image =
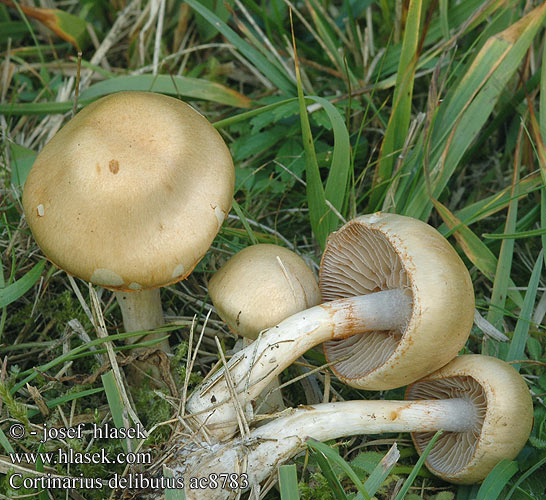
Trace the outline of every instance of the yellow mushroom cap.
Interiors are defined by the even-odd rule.
[[[103,98],[87,106],[65,125],[40,152],[26,181],[23,196],[25,214],[35,239],[46,256],[55,264],[69,273],[110,289],[135,290],[155,288],[185,278],[207,251],[231,206],[234,184],[234,169],[229,151],[220,135],[205,118],[188,105],[174,98],[147,92],[120,92]]]
[[[404,386],[447,364],[464,345],[469,334],[474,319],[474,294],[469,274],[464,264],[447,240],[435,229],[420,220],[400,215],[379,212],[355,218],[330,236],[321,263],[319,281],[323,302],[392,289],[406,290],[412,297],[412,311],[405,328],[393,331],[380,331],[358,334],[345,339],[324,342],[324,350],[328,361],[342,360],[332,366],[333,371],[347,384],[364,389],[383,390]]]
[[[255,339],[262,330],[273,327],[286,318],[300,311],[316,305],[320,302],[320,294],[315,276],[302,258],[286,248],[269,244],[259,244],[245,248],[236,254],[214,274],[209,283],[209,292],[214,305],[219,315],[233,331],[244,337]]]
[[[443,368],[410,386],[406,392],[406,399],[419,400],[462,398],[469,400],[475,405],[476,422],[471,429],[465,432],[446,432],[438,439],[427,458],[426,464],[430,471],[443,479],[455,483],[470,484],[482,481],[501,459],[513,460],[521,450],[529,437],[533,423],[533,405],[529,390],[524,380],[512,366],[505,362],[496,358],[482,355],[464,355],[456,358]],[[416,448],[420,454],[433,437],[434,432],[412,433]]]

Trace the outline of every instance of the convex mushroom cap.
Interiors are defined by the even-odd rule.
[[[26,181],[23,197],[25,214],[35,239],[46,256],[55,264],[69,273],[101,286],[116,290],[138,290],[159,287],[185,278],[207,251],[231,206],[234,183],[234,169],[229,151],[220,135],[206,119],[188,105],[174,98],[147,92],[120,92],[103,98],[85,107],[57,133],[39,154]]]
[[[213,276],[209,283],[209,292],[214,305],[219,315],[235,333],[254,340],[261,331],[276,325],[286,318],[302,310],[310,308],[320,302],[320,293],[316,279],[312,271],[301,257],[286,248],[270,244],[257,244],[243,249],[226,262]]]
[[[474,295],[470,276],[463,262],[449,243],[438,231],[422,221],[404,216],[379,212],[355,218],[330,236],[322,258],[319,281],[323,302],[389,290],[402,290],[411,295],[411,312],[402,328],[392,330],[368,332],[324,343],[325,354],[329,362],[339,359],[332,367],[337,376],[346,383],[363,389],[384,390],[404,386],[447,364],[464,345],[473,323],[474,311]]]
[[[511,365],[496,358],[482,355],[467,355],[460,356],[438,371],[408,387],[405,398],[411,400],[461,398],[471,401],[475,408],[475,418],[471,427],[465,432],[446,432],[440,436],[427,458],[426,464],[431,472],[449,482],[467,484],[481,482],[501,459],[513,460],[521,450],[529,437],[533,423],[533,407],[530,392],[523,379]],[[411,435],[417,450],[421,454],[433,436],[435,432],[416,432]]]

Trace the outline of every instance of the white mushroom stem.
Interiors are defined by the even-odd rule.
[[[399,288],[355,297],[340,299],[322,304],[298,313],[286,319],[257,338],[253,344],[235,354],[228,364],[230,373],[229,377],[237,393],[239,405],[234,403],[223,368],[214,375],[189,398],[186,408],[187,412],[194,415],[198,426],[204,423],[211,439],[220,440],[233,435],[237,429],[238,408],[242,408],[248,418],[252,413],[251,403],[271,381],[275,377],[309,349],[328,340],[343,338],[368,331],[403,329],[408,323],[411,312],[411,299],[407,293]]]
[[[294,409],[290,415],[278,418],[254,430],[245,438],[240,438],[212,448],[205,452],[200,452],[168,465],[175,473],[188,479],[195,476],[205,477],[227,471],[243,472],[247,474],[249,486],[259,483],[268,477],[278,465],[292,457],[305,447],[305,441],[309,438],[322,441],[355,435],[394,432],[433,432],[439,430],[458,432],[468,431],[476,425],[476,411],[471,401],[463,398],[440,400],[400,401],[356,401],[320,404],[312,407]],[[218,489],[214,490],[191,491],[187,488],[185,497],[189,500],[221,499],[229,498],[230,492]]]
[[[122,313],[124,328],[127,333],[131,332],[151,330],[156,329],[164,324],[163,312],[160,299],[160,292],[158,288],[143,291],[127,292],[116,291],[115,295]],[[164,336],[164,334],[154,333],[141,337],[135,337],[128,340],[129,343],[140,341],[152,340]],[[157,345],[157,348],[167,353],[170,353],[169,341],[166,339]]]
[[[265,414],[272,414],[283,411],[286,407],[283,400],[283,396],[280,389],[280,382],[278,377],[274,377],[271,381],[262,391],[257,397],[255,407],[256,413],[264,415]],[[253,340],[242,336],[242,346],[239,350],[252,345]]]

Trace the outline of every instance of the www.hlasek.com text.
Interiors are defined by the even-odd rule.
[[[59,448],[55,451],[49,452],[15,452],[9,453],[10,460],[14,464],[35,464],[40,461],[45,465],[63,465],[72,464],[76,465],[87,464],[118,464],[141,465],[150,465],[152,462],[152,452],[141,452],[137,453],[131,452],[122,452],[115,454],[109,453],[103,447],[100,451],[94,452],[80,452],[71,448],[64,450]]]

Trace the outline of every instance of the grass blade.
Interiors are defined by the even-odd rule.
[[[409,476],[407,478],[399,492],[394,500],[403,500],[408,491],[416,477],[420,469],[423,465],[428,455],[432,449],[438,438],[442,435],[443,431],[440,430],[436,432],[424,450]]]
[[[173,96],[182,96],[210,101],[231,106],[245,108],[250,107],[251,100],[240,93],[221,84],[207,80],[180,76],[164,75],[126,75],[104,80],[91,86],[82,92],[80,96],[84,101],[98,98],[115,92],[132,90],[157,92]]]
[[[546,234],[546,226],[541,229],[531,230],[514,233],[509,233],[497,234],[493,233],[491,234],[485,233],[481,235],[485,239],[516,239],[532,237],[540,236]]]
[[[546,143],[546,51],[542,51],[542,59],[540,79],[539,115],[538,129],[540,137],[538,141],[542,148],[543,153],[545,149],[544,146]],[[546,163],[541,162],[540,168],[543,181],[546,185]]]
[[[235,124],[249,120],[254,117],[263,114],[290,103],[295,102],[298,98],[291,98],[283,100],[257,108],[252,110],[237,114],[227,118],[214,122],[213,124],[217,129],[221,129],[229,126]]]
[[[366,490],[370,496],[374,495],[395,466],[400,456],[396,443],[395,442],[389,450],[374,469],[364,484]],[[362,500],[363,496],[359,493],[354,500]]]
[[[47,401],[46,402],[47,407],[51,409],[76,399],[83,398],[103,391],[103,388],[95,388],[69,394]],[[37,409],[32,409],[28,411],[28,417],[31,418],[40,414],[40,411]]]
[[[506,300],[512,265],[515,240],[511,239],[504,239],[502,242],[498,260],[496,270],[488,313],[486,319],[496,328],[500,330],[502,325],[503,316],[503,312]],[[516,231],[518,200],[518,190],[520,151],[520,147],[523,129],[521,127],[515,154],[515,165],[512,183],[511,200],[509,203],[505,226],[505,233],[512,233]]]
[[[497,266],[497,260],[495,256],[487,246],[482,242],[478,236],[449,211],[449,209],[437,201],[433,201],[434,206],[446,225],[453,234],[457,241],[461,246],[468,259],[490,280],[494,282]],[[515,285],[511,279],[509,279],[508,295],[520,308],[523,304],[523,300],[519,291],[514,289]]]
[[[0,444],[4,449],[7,453],[15,453],[15,451],[12,446],[10,442],[5,434],[1,428],[0,430]]]
[[[82,19],[74,15],[59,9],[34,7],[25,5],[18,5],[18,8],[27,16],[38,21],[51,30],[58,36],[72,45],[78,50],[85,46],[89,40],[89,36],[87,30],[87,23]]]
[[[431,196],[437,200],[454,172],[465,152],[477,136],[490,115],[502,91],[521,63],[538,31],[546,18],[546,4],[542,4],[505,30],[488,39],[466,72],[464,77],[444,101],[440,107],[431,138],[432,147],[430,157],[431,170],[430,174]],[[404,207],[403,214],[426,220],[432,207],[424,177],[420,177],[418,186],[411,194],[399,192],[396,201],[399,206]]]
[[[370,500],[370,496],[363,484],[358,477],[357,473],[353,470],[351,466],[331,448],[325,444],[308,438],[307,445],[313,450],[320,453],[328,460],[334,463],[341,468],[346,475],[350,478],[364,498],[366,500]]]
[[[542,56],[542,62],[540,86],[539,117],[539,122],[536,126],[538,129],[536,140],[537,146],[540,152],[539,157],[540,172],[543,184],[541,192],[541,216],[540,214],[541,227],[546,227],[546,163],[543,158],[546,157],[546,102],[546,51],[543,51]],[[546,234],[541,236],[542,244],[542,248],[546,248]],[[546,253],[545,255],[545,266],[546,264]],[[532,118],[536,119],[533,113]]]
[[[103,386],[107,397],[108,403],[114,424],[117,428],[122,428],[127,427],[125,423],[123,399],[122,398],[113,373],[111,370],[105,374],[101,375]],[[128,443],[123,439],[122,444],[126,452],[129,448]]]
[[[347,496],[346,496],[342,486],[332,469],[330,463],[324,454],[318,451],[312,453],[329,485],[330,491],[337,500],[347,500]]]
[[[37,153],[34,151],[18,144],[12,143],[9,148],[12,160],[12,164],[11,181],[14,186],[22,187],[24,184],[36,157]]]
[[[520,360],[524,358],[524,353],[527,340],[528,332],[533,312],[538,286],[540,280],[543,262],[544,248],[540,252],[532,272],[527,289],[522,309],[516,325],[513,337],[506,357],[506,361]],[[519,372],[519,365],[515,364],[514,366]]]
[[[313,232],[321,248],[325,247],[326,240],[329,233],[327,217],[330,211],[327,205],[324,190],[321,179],[311,130],[303,91],[297,56],[295,40],[293,34],[293,41],[296,65],[297,89],[300,112],[300,118],[302,133],[303,144],[305,153],[306,175],[306,190],[310,221]]]
[[[518,470],[517,462],[503,459],[492,470],[485,479],[478,492],[477,500],[498,500],[502,491],[510,479]]]
[[[327,181],[325,193],[320,174],[313,141],[301,79],[294,35],[292,32],[292,38],[295,57],[298,99],[300,111],[300,118],[305,155],[306,171],[306,189],[311,225],[314,234],[321,247],[325,247],[327,237],[339,224],[339,219],[332,207],[339,213],[344,201],[350,166],[350,145],[349,136],[341,115],[331,103],[324,99],[315,96],[311,98],[324,108],[332,124],[334,132],[334,153],[332,159],[332,164]]]
[[[7,117],[12,116],[35,115],[60,114],[70,111],[73,107],[74,103],[69,101],[63,102],[56,102],[46,101],[48,102],[16,103],[0,103],[0,113]],[[93,100],[79,100],[78,105],[80,109],[91,102]]]
[[[185,500],[185,493],[183,489],[175,489],[164,489],[165,500]],[[164,465],[163,468],[163,473],[164,477],[170,478],[174,478],[173,471]]]
[[[497,193],[470,204],[456,212],[454,215],[466,225],[469,226],[494,214],[506,208],[511,200],[512,187],[510,185]],[[541,183],[540,175],[535,174],[519,181],[518,198],[521,200],[530,194],[540,189]],[[445,235],[448,231],[446,226],[442,225],[438,230]],[[481,236],[485,238],[486,234]]]
[[[522,482],[533,474],[537,470],[541,468],[542,466],[546,464],[546,456],[541,459],[521,475],[512,487],[508,493],[504,500],[509,500]]]
[[[285,94],[291,96],[295,95],[295,90],[293,82],[282,72],[274,61],[270,60],[264,56],[255,48],[246,42],[225,23],[212,12],[196,0],[185,0],[189,5],[206,19],[210,23],[231,43],[268,79]]]
[[[440,22],[443,39],[444,37],[447,41],[449,38],[448,3],[447,0],[439,0]]]
[[[26,293],[38,280],[45,266],[46,261],[44,259],[38,263],[28,272],[22,277],[16,281],[0,289],[0,309],[12,303]]]
[[[317,451],[314,455],[315,459],[319,465],[321,470],[329,485],[331,492],[337,500],[347,500],[347,497],[340,482],[333,471],[330,463],[324,455]]]
[[[448,12],[449,22],[449,26],[452,32],[461,31],[461,33],[467,33],[472,30],[485,21],[489,23],[496,11],[502,8],[504,2],[489,2],[484,6],[483,0],[466,0],[460,3],[450,3]],[[402,44],[399,43],[390,47],[383,63],[383,68],[376,68],[372,75],[372,79],[376,78],[379,74],[390,74],[396,72],[396,68],[399,66]],[[443,35],[442,19],[435,17],[430,24],[425,37],[424,48],[430,47],[440,40]]]
[[[296,465],[283,465],[279,467],[279,478],[280,494],[281,500],[299,500],[298,481],[297,476]]]
[[[320,12],[320,8],[316,4],[315,0],[309,0],[307,3],[309,13],[315,25],[316,31],[315,36],[321,47],[340,73],[346,73],[351,85],[357,85],[358,81],[349,67],[344,64],[343,54],[343,50],[340,46],[341,42],[330,29],[324,16],[324,12]]]
[[[232,204],[233,208],[240,220],[247,234],[250,241],[253,245],[258,244],[258,241],[255,235],[239,205],[235,199],[233,199]]]
[[[48,10],[51,15],[51,22],[45,24],[62,38],[72,44],[78,50],[80,50],[90,43],[90,39],[87,28],[87,22],[79,17],[60,9],[42,9],[44,10]]]
[[[457,493],[456,500],[475,500],[478,491],[479,485],[474,485],[470,486],[466,485],[463,485],[458,487]]]
[[[27,34],[27,28],[24,22],[18,21],[11,21],[9,22],[0,22],[0,40],[3,44],[10,38],[17,40],[23,37]]]
[[[541,223],[541,227],[545,228],[546,226],[546,187],[543,187],[541,191],[541,220],[540,218]],[[542,248],[546,248],[546,234],[543,234],[541,238],[542,242]],[[546,264],[546,254],[545,256],[545,266]]]
[[[404,144],[411,118],[411,107],[415,72],[418,59],[418,47],[420,31],[420,24],[422,5],[422,0],[410,0],[405,29],[393,98],[393,107],[381,147],[380,156],[374,180],[374,188],[371,194],[369,207],[371,212],[380,208],[381,201],[388,186],[388,181],[391,177],[395,161]]]
[[[82,92],[78,101],[79,109],[89,104],[99,97],[123,90],[130,90],[153,91],[174,96],[182,96],[206,100],[237,107],[248,108],[251,104],[251,100],[242,94],[220,84],[206,80],[195,78],[166,75],[129,75],[108,79],[93,85]],[[73,107],[73,102],[69,101],[63,102],[50,102],[14,103],[0,103],[0,113],[9,116],[58,114],[70,111]]]
[[[341,212],[347,191],[347,185],[351,168],[350,155],[351,148],[349,135],[342,116],[332,103],[323,98],[315,96],[311,96],[307,98],[320,104],[326,112],[332,126],[334,137],[334,146],[331,163],[324,193],[326,200],[339,212]],[[326,223],[328,234],[335,230],[340,225],[340,218],[334,213],[330,212],[325,223]]]
[[[40,444],[37,451],[36,466],[36,471],[43,474],[45,473],[44,466],[41,454],[42,453],[44,452],[44,443],[40,443]],[[47,494],[45,490],[40,490],[38,493],[38,500],[49,500],[48,494]]]

